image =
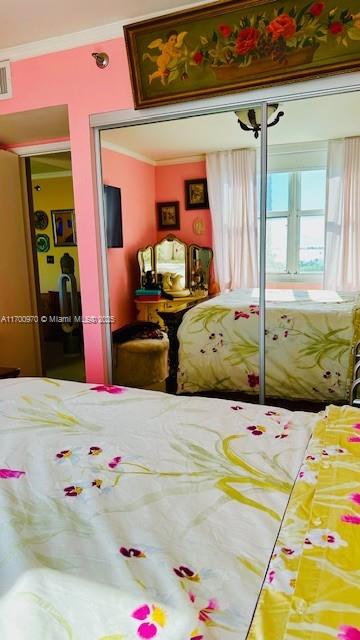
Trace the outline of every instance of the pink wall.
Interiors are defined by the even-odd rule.
[[[180,231],[176,231],[172,232],[188,244],[192,243],[210,247],[212,246],[212,237],[210,209],[196,210],[185,210],[185,192],[184,181],[188,179],[206,177],[206,172],[205,161],[189,163],[157,166],[155,172],[155,186],[156,202],[167,201],[180,201]],[[204,232],[201,236],[195,234],[192,227],[195,218],[201,218],[204,222]],[[158,231],[158,240],[168,234],[163,231]]]
[[[209,210],[186,211],[184,199],[184,180],[191,178],[205,177],[205,162],[201,162],[164,166],[156,166],[140,161],[124,154],[102,148],[103,182],[121,188],[124,248],[108,249],[108,264],[111,314],[115,316],[117,322],[111,327],[115,329],[135,319],[134,291],[139,283],[139,269],[137,261],[137,249],[153,243],[168,233],[157,231],[155,202],[163,200],[180,200],[180,230],[173,233],[188,243],[195,243],[205,246],[211,246],[211,223]],[[199,236],[193,232],[192,223],[197,216],[203,219],[205,224],[203,235]]]
[[[94,160],[92,141],[89,124],[89,114],[132,108],[133,104],[124,42],[122,38],[47,55],[19,61],[12,64],[13,98],[0,101],[0,115],[63,104],[68,105],[73,175],[74,196],[77,220],[78,251],[83,315],[102,315],[104,311],[101,298],[101,272],[98,239],[98,218],[95,195]],[[100,382],[106,380],[105,361],[105,336],[103,324],[84,324],[84,343],[87,381]],[[103,70],[97,67],[91,54],[95,50],[106,51],[110,57],[110,65]]]
[[[139,267],[137,261],[137,250],[149,244],[155,244],[157,237],[155,211],[155,167],[149,164],[107,149],[102,149],[103,178],[104,184],[121,187],[124,248],[114,248],[108,250],[108,261],[111,314],[116,317],[116,321],[112,328],[115,329],[135,319],[134,291],[139,285]]]

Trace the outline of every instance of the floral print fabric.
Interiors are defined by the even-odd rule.
[[[157,640],[245,640],[293,484],[301,468],[314,421],[314,415],[205,398],[183,398],[153,392],[61,381],[19,378],[0,382],[0,513],[0,637],[5,639],[134,640],[153,638]],[[309,532],[311,544],[334,541],[341,553],[345,536],[330,525],[318,527],[326,533]],[[355,515],[357,487],[352,488],[353,499],[344,505],[340,515]],[[273,575],[272,584],[292,583],[292,573],[284,577]],[[352,626],[352,618],[342,620],[344,625]],[[353,524],[343,522],[341,527],[354,528]],[[342,448],[359,445],[342,442]]]
[[[351,490],[360,487],[360,444],[353,441],[353,435],[359,427],[360,411],[349,407],[331,407],[327,411],[326,416],[317,423],[303,466],[309,473],[300,473],[294,489],[265,580],[264,587],[249,636],[249,640],[285,640],[295,638],[299,640],[360,640],[360,495]]]
[[[266,317],[266,392],[268,396],[329,401],[348,400],[353,360],[351,348],[360,338],[360,312],[357,295],[327,291],[267,290]],[[257,394],[259,389],[259,345],[258,341],[259,321],[258,290],[243,289],[224,294],[202,303],[191,309],[185,314],[178,332],[180,346],[179,355],[178,392],[195,392],[213,389],[239,391]]]

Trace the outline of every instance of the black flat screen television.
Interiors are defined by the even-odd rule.
[[[123,248],[122,212],[121,207],[121,192],[120,188],[108,185],[104,185],[104,207],[106,230],[106,236],[107,248]]]

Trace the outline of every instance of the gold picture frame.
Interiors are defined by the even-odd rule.
[[[288,0],[227,0],[124,26],[135,107],[140,108],[306,79],[360,69],[360,11],[359,0],[328,0],[324,1]]]

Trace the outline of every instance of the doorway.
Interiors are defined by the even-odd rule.
[[[70,151],[52,153],[32,156],[26,158],[29,205],[34,248],[35,276],[37,280],[39,325],[42,336],[42,350],[43,372],[47,377],[79,381],[85,381],[85,373],[82,326],[80,318],[81,314],[81,300],[76,229],[76,216],[74,204],[71,158]]]
[[[2,196],[0,214],[4,238],[0,262],[0,315],[2,319],[0,335],[0,366],[20,368],[20,376],[45,376],[81,381],[85,380],[82,330],[82,326],[73,326],[68,317],[74,312],[81,317],[81,304],[76,235],[76,214],[74,205],[68,112],[66,104],[27,111],[0,115],[0,191]],[[62,296],[60,301],[59,279],[64,270]]]

